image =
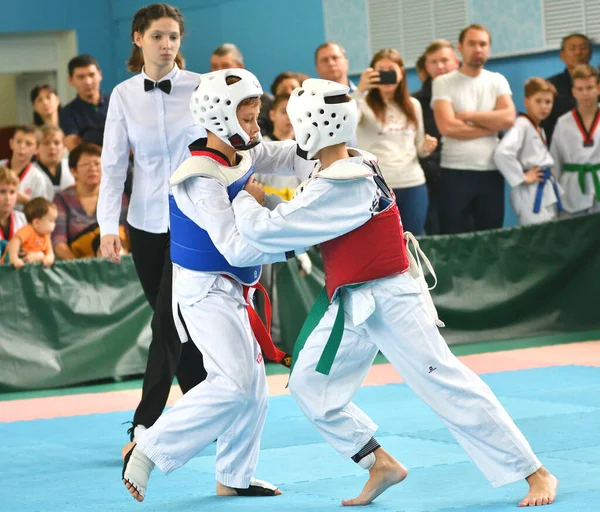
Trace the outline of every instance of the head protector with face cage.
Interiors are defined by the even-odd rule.
[[[296,141],[307,159],[311,159],[323,148],[341,143],[346,143],[354,136],[358,121],[358,115],[356,101],[348,96],[349,87],[338,83],[321,79],[308,79],[303,82],[302,87],[295,89],[290,97],[287,108],[287,112],[294,129]]]
[[[257,145],[261,140],[260,136],[251,144],[251,138],[242,128],[237,117],[237,108],[242,101],[249,98],[259,98],[263,93],[261,86],[255,75],[244,69],[237,68],[215,71],[201,75],[199,84],[192,94],[190,105],[191,114],[195,124],[202,126],[232,147],[239,150],[249,149]],[[235,79],[228,77],[234,77],[238,79],[235,83],[227,84]]]

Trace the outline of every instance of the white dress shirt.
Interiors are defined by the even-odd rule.
[[[153,233],[166,233],[169,228],[169,213],[168,200],[170,176],[185,159],[190,156],[188,147],[194,140],[207,136],[203,127],[194,125],[189,108],[190,99],[193,91],[198,84],[200,75],[176,67],[159,81],[171,79],[172,89],[170,95],[157,88],[144,92],[144,80],[149,78],[144,71],[116,86],[111,95],[105,127],[102,155],[102,176],[97,211],[98,221],[102,235],[111,234],[117,235],[123,190],[128,167],[130,149],[134,156],[134,173],[133,188],[129,206],[127,220],[135,228]]]

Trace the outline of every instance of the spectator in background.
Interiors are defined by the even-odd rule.
[[[44,125],[59,125],[59,118],[60,100],[54,88],[48,84],[41,84],[35,86],[30,93],[30,97],[33,107],[34,112],[33,121],[35,125],[40,127]]]
[[[348,77],[349,63],[344,48],[337,43],[330,41],[322,44],[315,50],[315,65],[317,73],[320,78],[340,83],[349,87],[351,93],[356,90],[356,86]]]
[[[393,189],[405,230],[417,235],[423,234],[428,204],[428,198],[424,172],[418,161],[418,156],[426,157],[437,147],[437,139],[425,134],[420,103],[409,96],[404,64],[399,53],[393,49],[383,49],[375,54],[368,68],[362,73],[358,87],[352,96],[357,100],[359,120],[356,134],[360,148],[377,155],[382,172],[387,184]],[[395,75],[395,83],[380,84],[380,72],[394,71]]]
[[[224,69],[241,68],[245,68],[243,55],[237,46],[231,43],[224,43],[214,50],[210,58],[210,71],[215,71]],[[261,97],[261,107],[259,115],[258,123],[261,129],[261,134],[264,135],[272,131],[273,127],[269,117],[269,114],[273,100],[273,96],[265,92]]]
[[[63,260],[96,256],[100,245],[100,229],[98,224],[96,212],[101,178],[101,148],[95,144],[83,143],[70,152],[68,165],[74,178],[74,184],[55,194],[54,203],[58,212],[56,227],[52,235],[52,242],[57,257]],[[119,219],[119,235],[122,247],[121,254],[128,252],[129,245],[126,224],[126,219],[128,204],[127,198],[123,194],[121,202],[121,209]]]
[[[264,141],[281,141],[294,139],[294,131],[287,112],[289,93],[275,96],[269,115],[274,128],[272,132],[264,136]],[[271,326],[271,336],[275,344],[281,343],[281,329],[279,319],[279,308],[280,300],[276,284],[276,264],[263,264],[260,282],[265,288],[270,299],[272,309]],[[296,175],[288,175],[255,173],[256,178],[263,186],[266,193],[275,194],[287,201],[291,200],[296,189],[302,183]],[[285,72],[277,76],[271,87],[271,92],[293,89],[299,86],[298,79],[295,73]],[[311,273],[312,263],[307,253],[295,256],[302,276]],[[255,298],[260,313],[264,316],[265,306],[262,294],[256,294]]]
[[[269,115],[274,128],[272,132],[264,136],[264,140],[271,141],[281,141],[294,139],[294,135],[293,128],[286,110],[289,98],[289,95],[278,95],[275,98]],[[287,176],[275,174],[263,174],[257,173],[256,177],[259,182],[263,184],[266,193],[273,194],[277,194],[285,200],[290,200],[296,188],[300,184],[300,180],[295,175]]]
[[[346,56],[345,49],[337,43],[330,41],[322,44],[315,50],[315,65],[318,76],[323,79],[340,83],[349,87],[349,93],[352,93],[358,88],[348,77],[349,62]],[[350,147],[358,147],[358,141],[356,135],[346,143]]]
[[[41,128],[41,139],[39,147],[37,160],[32,165],[37,168],[45,174],[52,184],[54,192],[64,189],[74,184],[74,179],[69,169],[68,159],[64,157],[64,134],[58,125],[46,125]]]
[[[13,135],[9,141],[11,153],[11,158],[0,161],[0,166],[5,166],[14,171],[19,180],[17,196],[17,208],[22,211],[25,204],[35,197],[44,197],[51,201],[54,195],[54,191],[51,183],[42,171],[34,166],[32,162],[33,157],[37,154],[41,136],[40,128],[30,124],[23,124],[17,126]]]
[[[270,90],[274,97],[284,95],[289,97],[293,91],[295,89],[301,86],[302,81],[306,78],[306,75],[288,71],[277,74],[270,87]],[[272,108],[269,114],[271,116]]]
[[[574,68],[580,64],[589,64],[592,48],[590,39],[585,35],[578,33],[572,33],[563,38],[561,43],[560,58],[566,65],[564,71],[547,79],[557,88],[557,94],[551,114],[542,124],[546,134],[548,144],[551,144],[552,139],[555,126],[559,117],[575,107],[576,102],[572,92],[573,82],[571,75]]]
[[[600,211],[600,132],[598,128],[600,121],[600,114],[597,97],[600,91],[598,70],[587,64],[581,64],[572,69],[573,93],[576,103],[576,108],[564,114],[558,119],[555,129],[555,136],[551,144],[551,154],[555,162],[554,170],[564,190],[564,209],[569,214],[591,213]]]
[[[210,58],[210,71],[238,68],[244,68],[244,61],[242,53],[235,44],[229,43],[224,43],[216,48],[213,52]]]
[[[9,263],[17,269],[21,268],[27,263],[42,262],[45,267],[51,266],[54,262],[55,258],[50,239],[51,234],[55,227],[57,214],[56,207],[49,201],[42,197],[37,197],[25,204],[24,213],[28,223],[16,232],[8,244],[6,251]]]
[[[429,76],[425,67],[426,54],[422,54],[418,59],[415,64],[416,71],[420,82],[424,83],[428,77]]]
[[[99,65],[95,58],[89,55],[78,55],[69,61],[68,65],[69,77],[69,83],[77,90],[77,97],[59,111],[60,126],[65,134],[65,145],[69,151],[82,142],[83,136],[101,141],[107,114],[109,101],[109,95],[101,92],[100,87],[102,75]]]
[[[491,35],[483,25],[473,24],[460,31],[458,48],[463,58],[459,69],[438,77],[432,83],[432,104],[435,120],[442,137],[440,187],[443,192],[440,197],[439,208],[441,232],[446,234],[498,228],[502,227],[504,216],[504,178],[494,166],[493,155],[498,143],[498,132],[510,128],[515,120],[515,109],[509,84],[504,76],[484,69],[491,48]]]
[[[423,83],[421,89],[412,95],[418,100],[422,108],[425,132],[440,141],[441,136],[436,124],[431,104],[432,90],[432,81],[439,76],[446,74],[457,69],[460,64],[453,47],[448,41],[440,39],[432,42],[426,49],[423,55],[423,64],[427,77]],[[425,232],[429,235],[440,234],[439,208],[440,186],[440,168],[441,142],[435,151],[426,158],[420,159],[420,163],[425,173],[429,199],[429,203],[425,228]]]
[[[19,185],[19,180],[16,174],[11,170],[4,166],[0,166],[0,256],[3,256],[6,246],[15,233],[27,223],[24,213],[15,210],[17,199],[17,189]]]
[[[169,207],[169,180],[172,173],[190,155],[188,147],[194,141],[207,135],[204,129],[194,125],[189,107],[190,99],[200,80],[200,75],[178,68],[182,61],[179,51],[184,28],[183,16],[178,9],[166,4],[153,4],[137,10],[131,25],[132,50],[127,69],[138,74],[116,86],[112,94],[106,122],[105,141],[102,152],[102,172],[97,211],[97,217],[101,232],[101,254],[112,262],[120,262],[121,242],[119,226],[125,179],[132,150],[134,158],[135,178],[127,217],[133,262],[148,302],[154,311],[151,324],[152,334],[141,399],[133,418],[133,426],[128,432],[132,441],[144,430],[154,424],[164,409],[175,374],[183,393],[198,385],[206,376],[201,355],[193,342],[181,343],[186,337],[184,332],[177,329],[172,308],[172,279],[173,267],[170,256]]]
[[[545,134],[539,123],[550,114],[556,90],[551,83],[541,78],[534,77],[525,82],[525,100],[526,114],[519,114],[513,126],[504,136],[495,151],[494,159],[497,166],[511,188],[510,198],[513,208],[518,217],[520,225],[529,225],[553,220],[562,207],[561,202],[561,190],[550,170],[554,163],[547,146]]]

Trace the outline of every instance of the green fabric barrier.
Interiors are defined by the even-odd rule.
[[[600,329],[600,213],[536,226],[462,235],[420,238],[421,246],[434,265],[439,283],[433,294],[440,317],[447,325],[441,332],[450,344],[499,340]],[[7,265],[0,265],[0,392],[55,387],[143,373],[150,336],[151,311],[139,285],[131,257],[126,256],[120,265],[94,259],[59,262],[49,269],[30,264],[18,271]],[[282,346],[289,354],[306,316],[324,283],[321,259],[317,249],[310,249],[314,270],[308,277],[301,277],[295,258],[278,265],[276,278],[279,295]]]
[[[96,380],[144,373],[150,335],[151,312],[137,278],[131,256],[124,256],[120,265],[97,259],[58,262],[47,270],[40,265],[28,265],[17,271],[8,265],[0,265],[0,391],[50,388]]]
[[[600,213],[538,225],[450,236],[423,237],[419,239],[421,247],[432,263],[438,278],[438,286],[431,292],[440,318],[446,325],[441,331],[448,344],[481,342],[600,329]],[[303,322],[324,283],[321,258],[313,247],[309,252],[313,260],[313,274],[304,278],[298,274],[296,261],[291,260],[277,269],[276,279],[281,305],[280,309],[282,347],[290,353]]]

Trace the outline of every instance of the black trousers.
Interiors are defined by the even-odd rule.
[[[151,323],[152,336],[143,383],[142,398],[135,412],[133,421],[134,425],[152,426],[161,414],[166,404],[174,376],[176,375],[182,392],[185,393],[207,378],[201,353],[192,341],[182,344],[176,329],[172,311],[172,265],[170,257],[170,233],[157,234],[144,231],[129,226],[129,231],[132,256],[139,279],[147,299],[154,312]]]
[[[440,190],[438,208],[441,234],[450,234],[502,228],[504,219],[504,179],[499,171],[478,171],[441,168],[440,177]]]

